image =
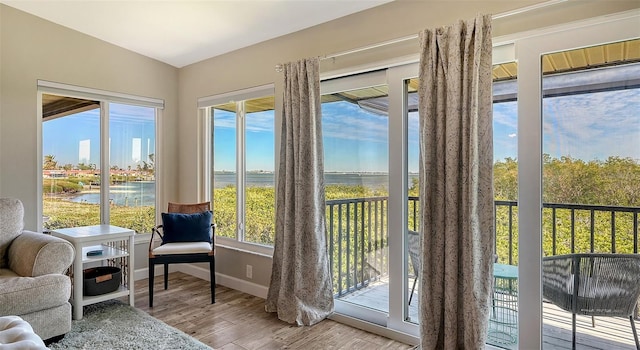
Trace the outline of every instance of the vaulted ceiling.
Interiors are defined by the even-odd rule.
[[[4,4],[127,49],[175,66],[180,67],[323,23],[393,1],[389,0],[205,0],[161,1],[157,0],[143,1],[111,1],[97,0],[87,1],[51,0],[0,0]]]

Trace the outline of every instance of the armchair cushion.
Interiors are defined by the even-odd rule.
[[[22,276],[34,277],[49,274],[63,274],[72,263],[74,258],[74,249],[72,244],[66,240],[45,234],[28,231],[23,231],[22,234],[15,238],[8,252],[8,263],[9,268],[19,275]]]
[[[2,273],[0,276],[0,315],[22,315],[59,306],[68,302],[71,292],[71,283],[69,277],[61,274],[53,274],[35,277],[27,277],[13,276],[9,273]]]
[[[20,200],[13,198],[0,198],[0,268],[7,267],[7,260],[6,253],[9,246],[15,238],[21,234],[24,225],[23,221],[24,209]]]
[[[203,212],[190,214],[174,213],[162,213],[163,231],[162,244],[180,242],[207,242],[211,243],[211,231],[212,211],[205,211]]]

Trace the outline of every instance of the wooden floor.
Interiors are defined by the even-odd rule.
[[[368,350],[379,349],[411,349],[415,347],[373,334],[330,320],[325,320],[311,327],[299,327],[290,325],[277,319],[276,315],[264,312],[264,299],[249,295],[221,286],[216,287],[216,304],[210,304],[209,282],[181,273],[171,273],[169,279],[169,290],[163,290],[162,278],[156,278],[154,293],[154,308],[148,308],[148,279],[135,282],[135,297],[136,307],[195,338],[215,349],[233,350],[254,349],[364,349]]]
[[[591,317],[577,316],[577,348],[587,350],[636,350],[635,344],[629,320],[624,318],[596,317],[596,327],[592,327]],[[548,350],[571,349],[572,329],[572,314],[549,303],[544,302],[543,307],[543,349]],[[388,313],[388,282],[384,279],[379,283],[373,283],[369,287],[344,296],[341,300],[373,308]],[[500,343],[489,341],[489,343],[508,349],[517,349],[517,326],[513,328],[501,328],[498,324],[497,328],[498,334],[494,333],[494,339],[504,339],[508,341]],[[410,319],[417,323],[419,300],[416,293],[408,310]],[[636,328],[640,331],[639,326],[640,322],[636,321]],[[411,286],[412,280],[407,284]]]

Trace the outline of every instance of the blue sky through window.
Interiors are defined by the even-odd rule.
[[[95,164],[96,168],[100,169],[100,109],[95,109],[43,122],[43,155],[54,155],[58,165],[72,164],[74,167],[80,163],[87,165]],[[116,165],[120,168],[127,169],[130,165],[133,170],[143,161],[149,162],[149,154],[155,154],[155,108],[118,104],[111,103],[110,108],[109,126],[110,124],[111,165]]]

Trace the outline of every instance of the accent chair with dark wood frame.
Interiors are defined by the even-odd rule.
[[[210,272],[211,304],[215,303],[215,224],[211,222],[210,203],[183,204],[170,202],[168,206],[168,213],[162,213],[163,223],[154,228],[149,245],[149,306],[153,308],[154,273],[156,264],[164,264],[164,289],[168,289],[168,264],[185,263],[209,262]],[[160,246],[155,246],[157,243],[156,236],[161,240]]]

